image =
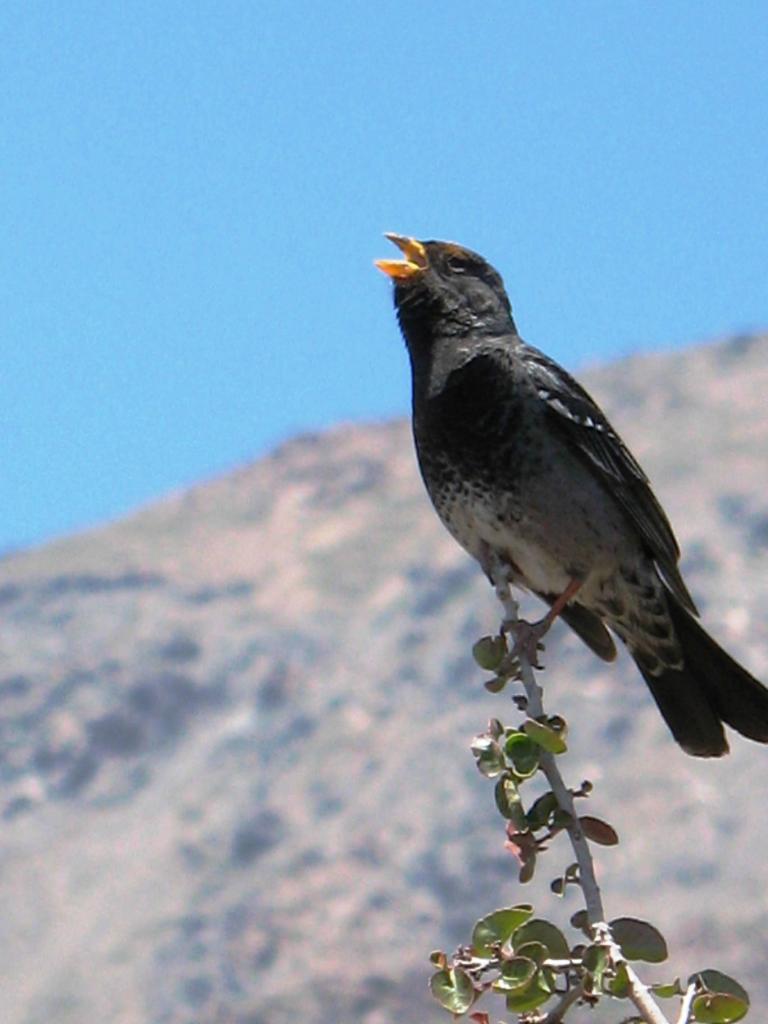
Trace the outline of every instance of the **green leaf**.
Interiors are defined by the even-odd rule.
[[[550,884],[550,888],[553,893],[560,896],[564,895],[568,885],[578,883],[579,875],[579,867],[577,863],[573,863],[567,867],[563,875],[553,880]]]
[[[564,741],[567,737],[568,731],[568,726],[566,721],[562,716],[554,715],[547,718],[547,723],[550,728],[561,736]]]
[[[740,999],[748,1005],[750,1001],[748,994],[738,981],[719,971],[712,969],[706,969],[691,976],[688,982],[690,984],[695,982],[699,984],[710,992],[732,995]]]
[[[443,951],[437,950],[430,953],[429,959],[431,963],[441,969],[447,968],[447,959],[446,955]]]
[[[468,974],[460,968],[449,968],[435,973],[430,980],[430,988],[433,995],[444,1008],[453,1014],[460,1015],[466,1012],[473,1004],[478,994]]]
[[[493,990],[504,993],[520,993],[526,989],[538,970],[537,963],[526,957],[515,957],[503,963],[499,976],[493,984]]]
[[[563,896],[566,889],[566,879],[563,877],[557,877],[551,881],[550,886],[552,893],[558,896]]]
[[[529,778],[537,772],[539,766],[540,748],[531,738],[521,732],[513,732],[507,737],[504,747],[504,752],[511,762],[515,772],[522,779]]]
[[[506,640],[501,636],[484,636],[473,645],[472,652],[475,661],[481,669],[491,671],[496,671],[507,652]]]
[[[674,982],[670,983],[660,983],[650,986],[650,990],[657,996],[664,999],[671,998],[678,996],[683,995],[683,990],[680,984],[679,978],[676,978]]]
[[[660,963],[667,959],[668,953],[665,939],[657,929],[647,922],[627,917],[615,919],[609,923],[614,938],[621,949],[624,956],[631,961],[642,961],[650,963]]]
[[[592,977],[593,981],[591,988],[592,991],[600,991],[602,986],[603,976],[610,963],[610,957],[609,952],[604,946],[596,945],[591,945],[585,949],[582,959],[584,967]]]
[[[497,807],[502,816],[511,821],[518,832],[528,832],[528,823],[516,781],[511,775],[505,772],[496,783],[494,794]]]
[[[707,992],[700,995],[695,998],[692,1005],[693,1019],[700,1024],[729,1024],[740,1020],[748,1013],[749,1003],[736,996],[728,994]]]
[[[509,806],[511,802],[518,803],[520,799],[514,779],[505,774],[499,777],[494,788],[494,797],[497,809],[502,816],[509,819],[513,816]]]
[[[571,926],[583,932],[587,937],[591,937],[591,935],[588,914],[586,909],[581,909],[573,914],[570,919]]]
[[[552,816],[552,827],[555,828],[567,829],[573,823],[573,818],[571,814],[559,806]]]
[[[493,947],[499,944],[503,944],[533,915],[533,907],[529,904],[520,904],[510,907],[497,910],[477,921],[473,930],[471,944],[474,954],[480,957],[490,957],[493,953]]]
[[[618,835],[611,825],[600,819],[590,816],[583,816],[578,819],[580,823],[582,830],[586,838],[598,844],[606,846],[613,846],[619,844],[619,839]]]
[[[735,979],[716,970],[707,969],[689,977],[689,984],[696,983],[707,991],[696,997],[693,1003],[694,1020],[703,1024],[728,1024],[742,1019],[748,1012],[750,1001],[747,992]]]
[[[494,778],[507,768],[500,746],[489,736],[481,735],[474,738],[470,746],[471,751],[475,757],[478,769],[485,777]]]
[[[549,950],[543,943],[536,941],[530,941],[522,944],[516,947],[516,953],[520,956],[533,961],[540,968],[549,957]]]
[[[628,998],[630,990],[628,972],[624,963],[620,963],[617,967],[613,978],[604,982],[605,990],[611,995],[619,999]]]
[[[548,951],[549,957],[555,959],[567,959],[570,954],[569,946],[562,932],[554,925],[547,920],[539,919],[534,919],[529,921],[517,930],[513,937],[513,943],[516,953],[525,943],[536,942],[541,943]]]
[[[533,830],[545,827],[549,822],[550,817],[558,807],[557,799],[552,791],[548,791],[534,801],[529,810],[527,816],[529,827]]]
[[[586,970],[593,974],[603,971],[609,962],[609,952],[605,946],[597,945],[590,945],[585,950],[583,956],[583,963]]]
[[[551,996],[553,992],[553,986],[550,979],[544,971],[539,970],[523,993],[507,995],[506,1002],[507,1008],[510,1012],[519,1014],[529,1012],[544,1004]]]
[[[556,731],[548,725],[532,719],[527,719],[523,726],[523,731],[536,743],[545,750],[554,754],[561,754],[567,750],[567,746],[563,737]]]

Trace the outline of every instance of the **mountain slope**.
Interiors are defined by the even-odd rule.
[[[514,720],[508,697],[487,695],[468,654],[473,640],[498,624],[493,596],[477,569],[440,529],[418,481],[407,425],[399,422],[299,438],[257,463],[164,500],[112,525],[6,558],[0,564],[0,764],[4,913],[0,919],[4,1016],[10,1023],[269,1024],[443,1019],[425,994],[428,951],[466,938],[475,916],[506,900],[541,899],[568,852],[556,848],[535,884],[521,892],[505,852],[490,789],[475,772],[466,744],[492,714]],[[720,763],[693,761],[674,747],[631,661],[601,665],[559,625],[546,645],[547,706],[570,719],[573,743],[564,766],[570,779],[595,781],[594,812],[611,818],[624,842],[597,855],[609,911],[649,917],[663,929],[677,958],[664,974],[717,964],[751,985],[755,1006],[768,1004],[768,987],[753,949],[768,945],[768,929],[756,894],[768,888],[765,848],[768,750],[733,739],[733,756]],[[682,541],[684,571],[707,625],[757,676],[768,679],[768,337],[754,337],[669,355],[632,358],[589,375],[587,383],[647,469]],[[573,895],[561,907],[564,918],[577,907]]]

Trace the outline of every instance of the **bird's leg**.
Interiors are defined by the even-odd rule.
[[[539,623],[546,624],[545,633],[565,607],[583,585],[583,580],[573,578],[561,595],[555,600],[546,616]]]
[[[582,585],[583,580],[571,579],[565,590],[558,596],[545,616],[533,624],[523,620],[519,620],[511,625],[510,632],[514,637],[514,645],[511,654],[523,653],[534,668],[541,668],[538,662],[538,652],[541,640],[548,631],[555,620]]]

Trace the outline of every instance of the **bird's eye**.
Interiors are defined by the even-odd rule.
[[[465,273],[469,268],[469,261],[464,256],[456,255],[450,255],[446,261],[447,265],[450,270],[455,273]]]

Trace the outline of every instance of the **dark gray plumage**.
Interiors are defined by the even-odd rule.
[[[501,277],[481,256],[453,243],[417,240],[389,235],[407,258],[377,263],[395,281],[395,305],[411,361],[413,388],[413,428],[420,470],[437,513],[454,538],[489,571],[491,554],[509,564],[513,582],[554,605],[567,589],[579,588],[560,613],[569,626],[605,661],[616,656],[609,629],[626,643],[674,736],[689,754],[717,757],[728,750],[722,723],[759,742],[768,742],[768,691],[720,648],[696,621],[697,610],[678,569],[679,549],[673,531],[643,471],[588,393],[563,368],[519,338]]]

